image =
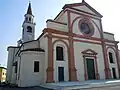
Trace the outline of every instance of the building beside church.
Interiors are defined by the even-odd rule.
[[[6,78],[6,73],[7,69],[4,67],[0,66],[0,83],[3,82],[5,82]]]
[[[114,34],[108,32],[104,32],[102,26],[102,18],[103,16],[83,0],[81,3],[68,4],[64,5],[61,11],[53,20],[49,19],[46,22],[46,28],[42,29],[42,33],[36,40],[34,39],[35,35],[35,27],[34,18],[31,7],[31,3],[29,3],[29,6],[22,26],[23,28],[22,33],[22,37],[18,42],[18,46],[9,46],[7,50],[8,50],[8,54],[7,77],[7,82],[9,83],[18,85],[20,87],[35,86],[46,83],[51,83],[71,81],[79,81],[92,80],[117,79],[120,77],[120,61],[118,49],[118,43],[120,42],[114,40]]]

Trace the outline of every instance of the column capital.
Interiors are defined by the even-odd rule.
[[[48,39],[52,39],[52,34],[50,33],[47,35]]]

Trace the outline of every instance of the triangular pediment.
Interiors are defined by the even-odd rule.
[[[62,8],[64,9],[65,8],[69,8],[73,9],[77,11],[84,12],[85,13],[94,15],[99,17],[102,18],[103,16],[93,8],[87,3],[85,2],[81,2],[83,3],[77,3],[71,4],[67,4]]]
[[[90,49],[88,49],[84,51],[81,53],[86,54],[91,54],[95,55],[98,54],[94,51]]]

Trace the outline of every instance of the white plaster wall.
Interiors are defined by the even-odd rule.
[[[77,70],[77,79],[80,81],[84,81],[85,80],[84,75],[84,69],[83,54],[81,52],[88,49],[92,49],[94,51],[98,53],[97,56],[98,71],[98,72],[100,75],[100,79],[104,79],[105,78],[104,73],[104,60],[103,56],[102,47],[101,45],[93,44],[78,42],[74,42],[74,54],[75,62],[75,66]]]
[[[33,52],[29,51],[31,52],[23,52],[21,56],[21,64],[20,73],[19,86],[24,87],[31,86],[35,86],[39,85],[45,81],[43,80],[44,78],[44,72],[43,74],[44,66],[44,57],[45,59],[44,54],[43,52]],[[39,72],[34,72],[34,61],[39,61]]]
[[[16,84],[17,76],[16,77],[17,74],[15,72],[15,66],[12,66],[12,73],[11,82],[12,84]],[[19,49],[17,48],[15,48],[14,56],[14,60],[13,60],[12,64],[17,61],[17,57],[16,53],[17,53]]]
[[[94,27],[94,33],[92,37],[101,38],[100,33],[96,25],[92,22],[92,23]]]
[[[24,48],[22,49],[27,49],[34,48],[38,48],[38,41],[33,41],[31,42],[25,43],[22,47]]]
[[[115,68],[116,72],[116,75],[118,79],[119,77],[117,64],[117,60],[116,55],[113,49],[109,48],[107,52],[108,59],[109,65],[109,67],[111,71],[112,78],[113,78],[112,69],[113,68]],[[111,52],[113,56],[113,59],[114,63],[110,63],[109,56],[109,52]]]
[[[73,33],[81,35],[83,35],[80,31],[79,26],[78,25],[80,24],[78,24],[81,19],[80,17],[79,19],[78,19],[74,22],[73,27],[72,29]]]
[[[69,71],[68,66],[68,52],[67,47],[63,42],[59,41],[54,44],[53,53],[54,67],[54,78],[55,82],[59,82],[58,77],[58,67],[64,67],[64,81],[68,81],[69,79],[69,74],[68,69]],[[57,61],[56,58],[56,47],[59,46],[63,47],[64,51],[64,61]]]
[[[46,71],[48,67],[48,41],[47,37],[42,36],[39,41],[40,41],[40,47],[45,50],[44,55],[45,53],[44,66],[44,71],[43,69],[44,75],[44,84],[46,81]]]
[[[17,56],[16,58],[17,64],[18,62],[17,67],[17,73],[16,76],[17,74],[16,79],[16,84],[18,85],[19,84],[20,72],[21,60],[21,56]],[[22,68],[22,67],[21,66],[21,68]]]
[[[110,35],[110,34],[105,33],[103,34],[105,39],[112,40],[114,41],[115,39],[114,40],[114,35]]]
[[[44,37],[49,33],[45,33],[40,39],[39,37],[39,41],[38,46],[43,49],[46,50],[46,47],[47,37]]]
[[[22,57],[23,53],[21,53],[19,57],[18,64],[19,62],[18,69],[17,81],[17,85],[20,86],[21,86],[22,73],[22,70],[24,69],[23,66],[22,62],[23,63],[22,61]]]
[[[10,83],[12,79],[12,77],[13,71],[12,73],[13,66],[12,66],[15,59],[15,55],[19,48],[12,48],[14,47],[8,49],[8,55],[7,68],[7,75],[6,73],[7,77],[6,75],[6,81],[8,81]]]
[[[16,84],[16,79],[17,79],[15,71],[15,66],[12,66],[12,75],[11,80],[11,84]]]
[[[67,19],[68,21],[67,16],[67,12],[63,12],[59,15],[61,16],[58,16],[58,18],[54,20],[60,22],[67,23]]]
[[[102,21],[94,18],[91,18],[91,22],[92,22],[95,28],[95,33],[93,37],[97,37],[101,38],[101,35],[99,35],[104,33],[102,33],[101,22],[99,21]],[[98,35],[100,36],[97,36]]]
[[[11,80],[12,68],[13,56],[13,51],[14,49],[13,48],[9,48],[8,51],[8,55],[7,68],[7,72],[6,81],[10,82]]]
[[[96,24],[101,32],[102,32],[101,24],[101,20],[95,19],[96,18],[91,18],[92,22]]]
[[[84,18],[83,17],[83,16],[79,14],[74,13],[70,13],[70,24],[72,24],[74,19],[78,17],[80,17],[78,19]]]
[[[48,21],[47,24],[47,28],[49,28],[62,31],[67,32],[68,32],[67,25],[62,24],[54,22]]]

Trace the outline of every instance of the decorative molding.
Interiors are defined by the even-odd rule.
[[[104,39],[93,37],[86,37],[83,35],[81,35],[73,33],[61,31],[49,28],[46,28],[42,31],[45,33],[51,33],[58,34],[62,35],[75,37],[80,38],[92,40],[99,41],[103,42],[102,41],[111,43],[118,44],[119,42],[120,41],[116,41]]]
[[[61,38],[57,40],[55,40],[52,44],[52,48],[53,48],[55,43],[58,42],[63,42],[67,47],[67,49],[69,49],[69,45],[63,40]]]
[[[58,22],[54,20],[49,19],[45,22],[50,22],[48,21],[60,24],[67,25],[67,23]]]
[[[97,55],[97,53],[91,49],[88,49],[81,52],[83,54],[93,55]],[[92,53],[87,53],[90,52]]]
[[[67,4],[63,7],[63,9],[70,8],[77,10],[79,10],[71,7],[81,6],[85,5],[87,7],[92,11],[98,15],[93,14],[92,15],[98,16],[98,17],[102,18],[103,16],[93,8],[87,3],[86,2],[80,3]],[[86,13],[89,14],[91,14],[91,13],[86,12],[81,10],[78,11]]]
[[[113,35],[114,37],[114,34],[112,33],[106,32],[102,32],[106,34]]]
[[[36,51],[41,52],[45,52],[43,49],[39,48],[28,48],[30,49],[25,49],[20,51],[21,54],[21,52],[30,51]]]
[[[86,13],[86,14],[82,12],[78,12],[74,11],[71,9],[67,9],[67,11],[71,11],[69,12],[76,14],[87,17],[90,17],[97,20],[102,20],[98,17],[97,17],[90,15]]]

